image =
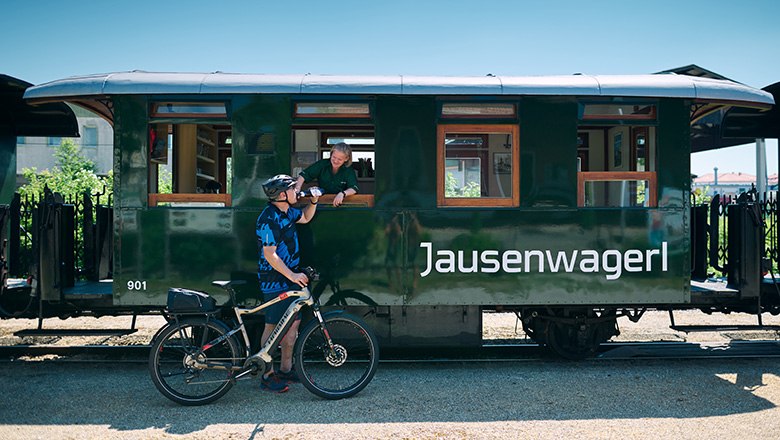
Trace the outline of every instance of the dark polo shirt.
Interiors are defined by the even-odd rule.
[[[321,187],[326,194],[336,194],[351,188],[357,192],[359,190],[355,170],[350,167],[342,166],[339,168],[336,174],[332,174],[332,166],[329,159],[323,159],[316,162],[304,170],[300,174],[306,183],[316,179],[319,187]]]

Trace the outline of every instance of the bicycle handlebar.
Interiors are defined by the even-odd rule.
[[[310,281],[315,281],[319,279],[319,274],[315,269],[310,266],[307,266],[303,268],[302,267],[301,272],[305,274]]]

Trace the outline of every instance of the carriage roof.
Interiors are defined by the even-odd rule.
[[[294,75],[268,74],[204,73],[162,73],[139,71],[132,71],[74,77],[57,80],[29,88],[25,94],[25,99],[36,100],[77,97],[81,98],[131,94],[180,94],[211,95],[268,93],[279,94],[440,95],[546,96],[685,98],[703,101],[731,102],[769,108],[775,102],[770,93],[731,81],[672,74],[621,75],[511,76],[490,75],[479,77],[389,75],[385,76],[351,76],[300,74]]]

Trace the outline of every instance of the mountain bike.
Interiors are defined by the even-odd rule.
[[[379,347],[374,333],[362,319],[341,311],[321,313],[319,302],[305,286],[302,290],[286,292],[253,308],[238,307],[234,287],[246,281],[215,281],[211,283],[229,292],[231,307],[235,314],[235,325],[231,326],[217,318],[216,302],[207,293],[181,289],[169,289],[168,323],[159,330],[153,339],[148,365],[153,383],[164,396],[181,405],[201,405],[213,402],[226,394],[239,379],[266,372],[272,367],[274,354],[281,339],[300,310],[305,306],[310,307],[314,317],[300,332],[294,348],[293,362],[300,381],[311,393],[326,399],[340,399],[352,396],[364,389],[375,375],[379,359]],[[295,298],[258,352],[251,354],[251,342],[242,317],[257,313],[289,297]],[[189,306],[177,307],[175,297],[180,299],[186,294]],[[317,274],[308,268],[303,272],[313,281]]]

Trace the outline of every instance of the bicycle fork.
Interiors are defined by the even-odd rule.
[[[312,310],[315,317],[318,321],[326,343],[328,348],[328,355],[331,357],[339,356],[338,355],[336,348],[331,338],[322,315],[320,311],[319,303],[317,300],[312,306]]]

